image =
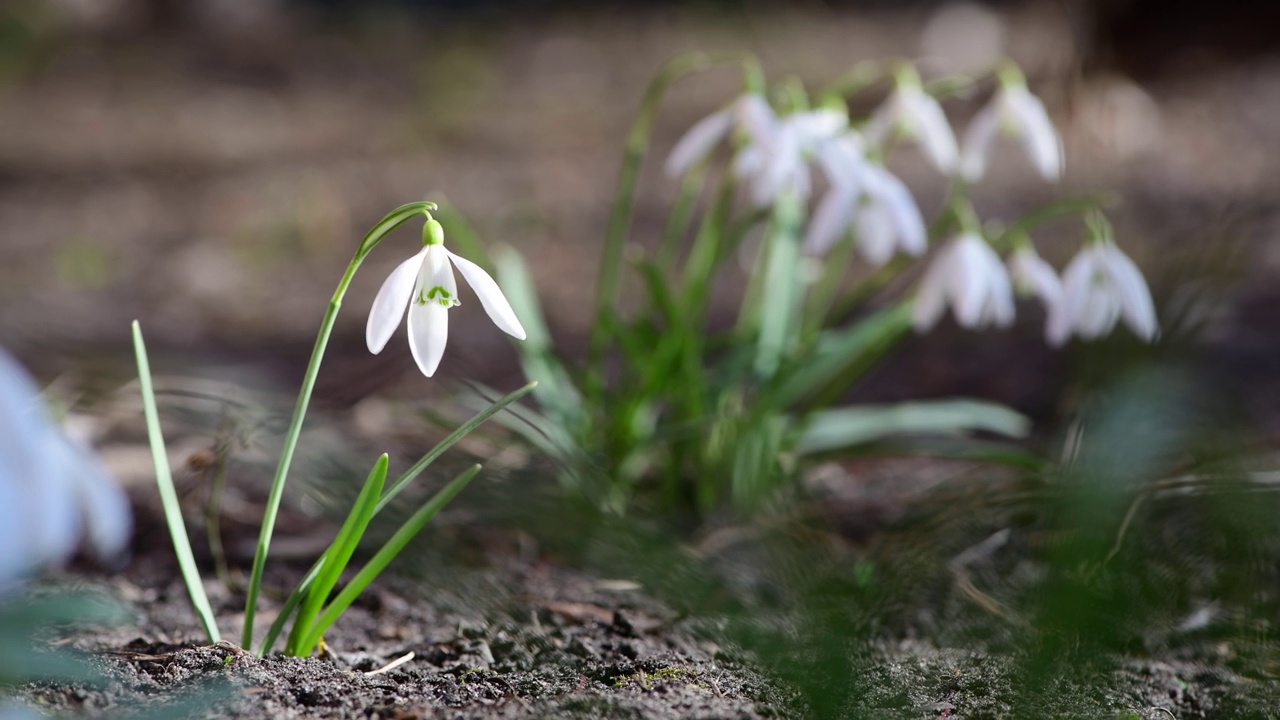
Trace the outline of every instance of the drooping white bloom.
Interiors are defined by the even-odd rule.
[[[958,152],[955,136],[941,107],[935,99],[923,90],[917,78],[901,80],[892,94],[874,113],[864,129],[868,143],[883,148],[895,133],[900,134],[917,142],[928,159],[941,173],[950,174],[957,170]]]
[[[748,139],[748,148],[772,143],[778,131],[778,120],[765,99],[757,93],[746,93],[727,106],[707,116],[692,126],[674,146],[665,164],[666,174],[670,177],[682,176],[696,163],[703,159],[735,128],[740,129]]]
[[[119,555],[126,549],[132,529],[128,498],[86,450],[75,443],[52,420],[42,402],[39,391],[22,367],[5,352],[0,351],[0,589],[6,588],[38,568],[67,561],[82,544],[103,559]]]
[[[1112,241],[1104,240],[1087,244],[1066,267],[1062,277],[1064,310],[1054,322],[1052,317],[1048,330],[1049,343],[1060,346],[1073,334],[1085,339],[1095,339],[1109,333],[1120,318],[1142,340],[1150,342],[1158,336],[1159,330],[1153,300],[1141,271]]]
[[[989,326],[1005,327],[1012,323],[1014,316],[1013,294],[1010,279],[1000,259],[984,239],[974,233],[965,233],[957,236],[942,247],[922,278],[913,309],[913,324],[917,332],[923,332],[934,326],[949,304],[958,323],[967,328],[981,328]]]
[[[1018,292],[1035,296],[1044,304],[1047,316],[1046,329],[1046,338],[1051,344],[1055,344],[1052,331],[1062,323],[1065,312],[1062,284],[1055,270],[1038,255],[1031,246],[1023,246],[1014,251],[1008,259],[1007,264],[1010,275]]]
[[[817,157],[826,174],[831,187],[816,208],[806,233],[805,246],[810,253],[824,255],[846,230],[853,228],[858,250],[867,261],[877,267],[886,263],[898,248],[914,256],[922,254],[926,246],[926,228],[919,209],[906,186],[884,167],[865,158],[862,141],[854,132],[848,132],[824,144]]]
[[[817,156],[824,145],[844,131],[847,125],[847,117],[841,112],[827,108],[795,112],[780,119],[772,136],[757,138],[751,147],[744,149],[744,155],[733,167],[739,176],[748,178],[752,184],[752,198],[756,205],[761,207],[773,204],[782,194],[789,193],[801,199],[807,199],[811,190],[809,163]]]
[[[990,102],[977,113],[966,131],[960,164],[961,175],[968,181],[976,181],[984,174],[994,140],[1001,133],[1015,136],[1020,140],[1029,159],[1039,174],[1048,181],[1057,181],[1061,176],[1064,164],[1061,138],[1055,129],[1042,102],[1027,90],[1026,85],[1019,81],[1003,83]]]
[[[760,94],[746,93],[726,107],[704,118],[693,126],[677,143],[668,157],[665,167],[666,173],[673,177],[682,175],[711,152],[714,147],[736,130],[742,140],[734,157],[731,168],[734,175],[748,182],[753,202],[759,206],[771,205],[781,194],[791,193],[801,198],[807,198],[811,187],[808,165],[822,143],[842,132],[847,127],[847,118],[844,113],[828,108],[798,111],[783,117],[778,117]]]
[[[373,303],[366,327],[367,346],[372,353],[379,354],[399,325],[407,310],[409,343],[413,358],[424,375],[430,378],[439,366],[447,342],[449,309],[459,304],[456,280],[452,271],[455,265],[476,294],[487,314],[501,330],[519,339],[526,338],[525,331],[498,285],[488,273],[478,265],[447,250],[443,245],[443,231],[437,221],[429,218],[424,234],[424,246],[419,253],[397,266],[383,283]]]

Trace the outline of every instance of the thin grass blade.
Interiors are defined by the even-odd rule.
[[[189,596],[209,643],[218,643],[221,638],[212,609],[205,592],[192,552],[177,496],[173,483],[166,449],[160,426],[148,357],[139,322],[135,320],[132,324],[132,334],[149,442],[156,474],[157,484],[166,521],[179,565]]]

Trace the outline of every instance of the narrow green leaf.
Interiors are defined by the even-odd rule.
[[[784,196],[777,201],[773,218],[766,239],[763,292],[760,298],[760,324],[754,366],[757,375],[764,378],[772,377],[800,329],[798,315],[801,297],[799,271],[800,247],[798,232],[802,214],[798,198]]]
[[[323,567],[324,559],[323,554],[313,565],[289,596],[269,628],[258,651],[258,656],[264,656],[271,650],[288,620],[305,597],[311,585]]]
[[[540,387],[537,393],[538,402],[557,420],[570,424],[581,421],[586,417],[582,396],[569,371],[555,354],[534,285],[522,257],[513,248],[500,248],[495,257],[497,272],[508,299],[516,313],[522,320],[527,336],[525,341],[517,345],[523,371],[527,377],[539,381]]]
[[[388,470],[389,456],[384,453],[376,462],[340,530],[323,557],[321,571],[309,588],[290,635],[286,653],[293,656],[308,656],[313,648],[300,645],[300,640],[309,634],[309,629],[315,620],[318,612],[336,584],[368,527],[382,493]]]
[[[627,139],[617,189],[605,236],[598,280],[594,319],[589,346],[589,366],[597,370],[604,350],[605,334],[604,320],[611,313],[618,296],[624,245],[629,235],[634,202],[641,166],[648,149],[654,123],[667,88],[674,82],[688,74],[713,66],[715,61],[703,53],[690,53],[673,59],[665,64],[648,86]]]
[[[441,441],[400,476],[387,490],[376,506],[375,514],[383,509],[411,482],[446,451],[464,437],[505,408],[517,409],[513,403],[539,386],[539,381],[532,381],[496,401],[457,428],[454,432]]]
[[[665,230],[662,243],[655,257],[659,266],[669,273],[673,273],[680,246],[688,233],[692,223],[700,194],[705,183],[706,173],[705,164],[691,170],[681,179],[676,199]]]
[[[790,408],[804,400],[820,394],[827,403],[836,399],[857,379],[897,345],[911,330],[911,302],[905,301],[876,312],[858,321],[850,328],[827,331],[820,334],[812,352],[801,362],[780,375],[781,382],[773,397],[777,407]]]
[[[302,645],[309,648],[316,645],[324,633],[350,605],[426,525],[430,520],[464,489],[482,467],[477,464],[465,471],[438,492],[399,528],[396,532],[343,589],[339,595],[325,609]]]
[[[213,611],[205,593],[192,552],[177,496],[173,483],[164,440],[160,426],[148,357],[139,322],[135,320],[132,324],[132,334],[149,442],[164,514],[179,565],[189,596],[209,643],[220,642],[220,636]]]
[[[902,434],[931,434],[954,435],[970,431],[984,431],[1015,438],[1025,437],[1032,426],[1029,419],[1004,405],[978,400],[958,399],[954,400],[905,402],[893,405],[848,407],[816,412],[810,416],[797,441],[797,451],[803,454],[840,450]]]
[[[382,510],[411,482],[416,478],[433,462],[461,439],[505,408],[516,410],[520,407],[512,405],[515,401],[531,392],[539,384],[534,381],[506,395],[482,410],[439,443],[417,461],[394,482],[375,506],[374,515]],[[288,598],[278,617],[273,622],[258,652],[261,657],[269,653],[283,630],[289,616],[300,603],[323,567],[323,556],[310,569]],[[504,416],[498,415],[499,421]]]

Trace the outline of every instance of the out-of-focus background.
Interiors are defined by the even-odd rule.
[[[1011,217],[1062,194],[1115,192],[1119,240],[1149,274],[1168,331],[1194,325],[1215,350],[1210,363],[1250,391],[1259,414],[1280,398],[1280,318],[1276,317],[1280,178],[1280,45],[1272,36],[1280,11],[1274,3],[1130,0],[991,2],[667,2],[663,3],[373,2],[254,0],[13,0],[0,8],[0,340],[47,382],[68,373],[128,377],[128,321],[139,318],[163,367],[207,366],[292,389],[301,372],[326,300],[363,231],[402,202],[445,194],[488,241],[517,246],[530,262],[554,330],[570,350],[582,342],[602,234],[628,125],[646,84],[663,61],[689,50],[758,52],[770,77],[794,75],[816,86],[866,59],[915,58],[927,74],[975,71],[1004,54],[1020,62],[1066,138],[1067,176],[1057,188],[1040,183],[1016,152],[1003,152],[975,196],[984,217]],[[869,394],[894,398],[962,391],[1004,400],[1038,415],[1053,414],[1072,354],[1048,352],[1038,340],[1040,318],[1030,306],[1016,333],[942,333],[924,340],[929,352],[908,352]],[[370,257],[347,297],[318,398],[342,407],[379,390],[430,395],[434,383],[417,376],[399,339],[380,357],[367,356],[361,339],[366,308],[386,272],[416,247],[415,231],[404,230]],[[664,105],[637,213],[637,238],[662,226],[673,190],[657,162],[682,130],[736,93],[738,76],[727,69],[680,83]],[[517,380],[513,352],[470,301],[459,309],[441,375],[509,385]],[[909,153],[893,163],[930,213],[937,207],[942,181]],[[1051,226],[1036,240],[1058,266],[1077,249],[1076,228]],[[948,100],[947,111],[959,128],[985,99],[984,93]],[[857,100],[869,110],[884,94],[880,90]]]

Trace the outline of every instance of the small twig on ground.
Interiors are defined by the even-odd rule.
[[[409,662],[414,659],[415,653],[411,651],[389,662],[385,665],[375,670],[369,671],[365,673],[366,677],[386,673]]]

